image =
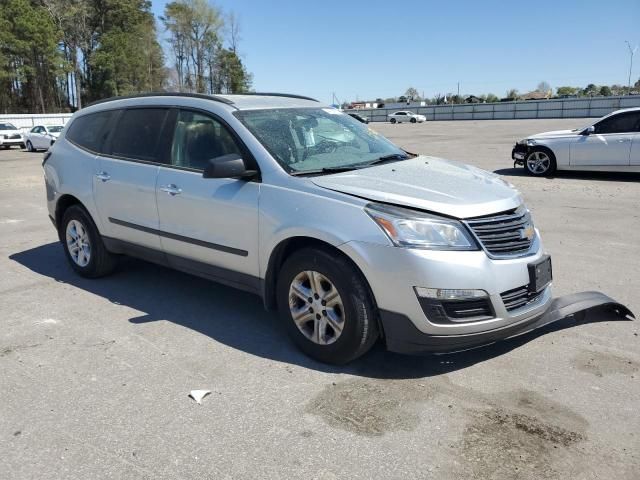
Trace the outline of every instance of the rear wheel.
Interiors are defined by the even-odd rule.
[[[87,211],[79,205],[73,205],[65,211],[59,227],[59,237],[63,245],[65,254],[73,269],[82,276],[92,278],[100,277],[111,273],[115,267],[117,261],[116,257],[107,250],[95,225]]]
[[[347,259],[317,248],[306,248],[292,254],[285,262],[278,277],[277,294],[279,312],[291,338],[302,351],[313,358],[326,363],[343,364],[353,360],[367,352],[379,337],[375,306],[365,281],[359,271],[353,267]]]
[[[394,124],[396,123],[396,119],[395,118],[391,118],[390,121],[390,123]]]

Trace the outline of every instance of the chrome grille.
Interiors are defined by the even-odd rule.
[[[539,292],[533,293],[530,292],[527,285],[503,292],[501,295],[504,305],[507,311],[511,311],[527,305],[537,300],[544,291],[544,289]]]
[[[473,218],[464,221],[471,229],[486,251],[495,256],[512,256],[524,254],[530,249],[535,237],[535,233],[529,212],[524,206],[497,214]]]

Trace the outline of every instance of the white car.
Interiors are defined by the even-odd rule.
[[[420,115],[410,111],[398,111],[388,115],[389,121],[392,123],[399,123],[406,122],[417,123],[415,122],[421,123],[427,120],[424,115]]]
[[[39,125],[33,127],[26,135],[25,143],[27,150],[31,152],[39,150],[47,150],[55,141],[64,127],[60,125],[52,126]]]
[[[20,130],[11,123],[4,122],[0,122],[0,148],[8,149],[12,146],[24,147],[24,139],[22,134]]]
[[[546,132],[530,136],[517,142],[511,153],[515,164],[524,165],[528,172],[535,176],[549,176],[557,170],[579,170],[640,172],[640,108],[630,108],[616,111],[583,128]]]

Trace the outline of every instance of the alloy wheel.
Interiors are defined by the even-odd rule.
[[[549,155],[544,152],[540,151],[536,151],[528,156],[527,161],[527,167],[530,172],[537,175],[541,175],[547,172],[551,165],[551,161]]]
[[[319,345],[328,345],[333,343],[341,336],[345,322],[345,309],[340,295],[334,284],[324,275],[315,271],[303,271],[296,276],[291,283],[289,290],[289,306],[292,319],[299,330],[306,338]]]
[[[66,233],[66,240],[68,251],[72,259],[78,266],[85,267],[89,264],[91,257],[91,248],[90,239],[86,228],[78,220],[72,220],[67,224]]]

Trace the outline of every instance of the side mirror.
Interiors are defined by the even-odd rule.
[[[248,170],[245,165],[244,161],[240,155],[236,154],[228,154],[222,156],[216,157],[209,160],[203,172],[203,178],[238,178],[249,179],[254,177],[258,174],[256,170]]]
[[[595,127],[593,125],[586,127],[581,133],[581,135],[583,135],[587,136],[592,134],[595,133]]]

